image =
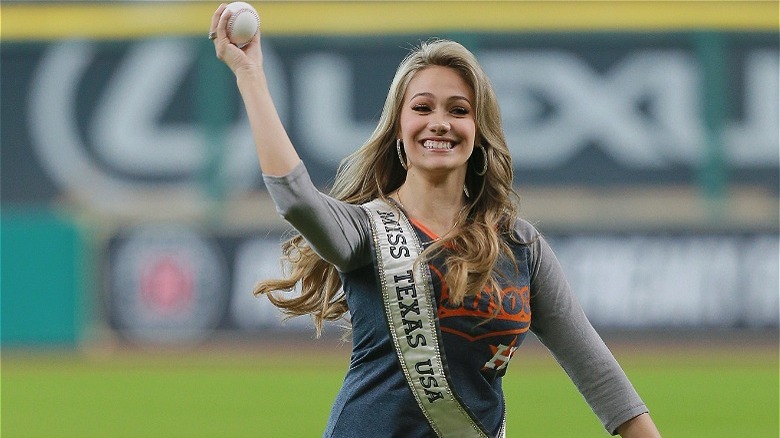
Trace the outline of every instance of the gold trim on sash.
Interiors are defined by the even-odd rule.
[[[382,199],[377,199],[362,206],[370,215],[378,275],[391,337],[405,377],[420,408],[438,437],[487,438],[487,434],[456,397],[448,382],[439,344],[435,298],[427,264],[415,262],[422,251],[422,247],[417,236],[405,215]]]

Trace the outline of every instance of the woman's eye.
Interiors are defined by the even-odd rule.
[[[412,108],[414,111],[423,112],[428,112],[430,111],[430,107],[428,105],[424,104],[417,104],[412,107]]]
[[[469,114],[469,110],[467,108],[461,107],[454,107],[451,111],[452,113],[457,115],[464,116]]]

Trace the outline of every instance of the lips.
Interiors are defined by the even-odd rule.
[[[453,145],[450,141],[446,141],[427,140],[422,144],[426,149],[433,150],[448,150],[452,149]]]

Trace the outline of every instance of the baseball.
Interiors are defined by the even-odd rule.
[[[231,43],[241,48],[249,42],[259,30],[260,22],[259,14],[251,5],[245,2],[232,2],[226,6],[225,11],[231,11],[232,13],[227,24],[227,35]]]

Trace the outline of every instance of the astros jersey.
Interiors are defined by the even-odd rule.
[[[435,259],[429,262],[436,298],[443,353],[453,389],[462,402],[490,433],[496,434],[500,429],[505,409],[501,380],[527,332],[531,330],[554,355],[609,432],[614,434],[619,424],[648,411],[617,362],[588,321],[568,285],[558,262],[546,241],[529,223],[518,219],[515,230],[517,240],[528,244],[510,244],[516,259],[516,266],[508,260],[500,260],[495,271],[502,290],[500,303],[485,291],[470,294],[462,304],[456,306],[450,298],[448,285],[443,282],[443,262]],[[304,166],[300,165],[289,174],[281,177],[264,176],[265,183],[281,215],[300,232],[316,252],[339,270],[350,311],[353,343],[350,364],[341,389],[333,405],[324,436],[341,438],[430,437],[434,435],[407,385],[392,344],[384,313],[384,308],[374,269],[369,218],[361,207],[336,200],[318,191],[311,182]],[[417,222],[411,221],[424,246],[436,237]],[[507,426],[510,435],[516,436],[511,421]]]

